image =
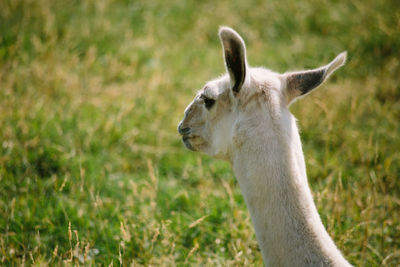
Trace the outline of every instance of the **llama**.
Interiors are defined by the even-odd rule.
[[[227,160],[231,163],[250,214],[264,262],[266,266],[351,266],[342,255],[325,229],[315,206],[307,180],[305,164],[300,138],[294,116],[290,113],[288,107],[295,101],[323,83],[333,72],[346,62],[346,52],[341,53],[329,64],[316,69],[279,74],[264,68],[253,68],[248,66],[244,41],[237,32],[227,27],[221,27],[219,31],[227,73],[221,77],[206,83],[203,89],[198,92],[194,99],[185,110],[183,119],[177,127],[186,147],[191,150],[203,152],[213,157]]]

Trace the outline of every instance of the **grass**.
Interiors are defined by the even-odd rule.
[[[312,68],[326,63],[342,50],[349,50],[349,62],[316,92],[293,105],[292,111],[299,120],[310,184],[322,219],[330,234],[351,263],[357,266],[398,266],[400,262],[400,76],[400,10],[396,1],[387,0],[321,1],[193,1],[16,1],[0,1],[0,261],[2,265],[52,265],[219,266],[262,266],[262,261],[248,213],[229,164],[184,150],[176,130],[185,107],[204,82],[224,72],[217,30],[219,25],[230,25],[239,31],[247,41],[249,62],[253,65],[263,65],[280,72],[291,69]]]

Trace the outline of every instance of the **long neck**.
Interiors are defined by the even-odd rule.
[[[308,185],[303,155],[300,140],[294,119],[290,114],[289,118],[290,124],[286,132],[277,134],[261,132],[255,132],[253,140],[245,143],[235,152],[232,158],[233,169],[236,175],[251,216],[257,238],[266,266],[350,266],[350,264],[345,260],[324,228],[316,208]]]

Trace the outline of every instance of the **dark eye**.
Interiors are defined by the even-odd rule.
[[[208,98],[204,97],[204,103],[206,108],[209,109],[215,104],[215,100],[213,99]]]

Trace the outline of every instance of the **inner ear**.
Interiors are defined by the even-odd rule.
[[[293,73],[287,77],[287,87],[298,95],[302,95],[306,94],[313,89],[320,85],[324,80],[324,78],[326,70],[323,68],[319,68],[321,69],[318,69]]]
[[[339,54],[335,59],[328,64],[322,67],[315,69],[311,70],[301,71],[286,73],[283,76],[286,81],[285,95],[286,95],[288,106],[298,97],[306,94],[316,88],[326,80],[335,70],[344,65],[348,53],[344,52]]]
[[[226,27],[221,27],[219,34],[222,43],[226,68],[231,80],[232,90],[237,93],[239,92],[245,80],[246,74],[247,63],[246,62],[246,51],[244,42],[240,36],[233,29]]]

